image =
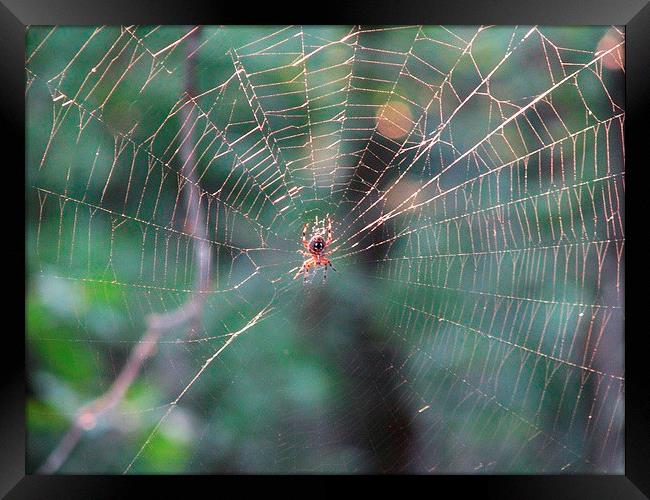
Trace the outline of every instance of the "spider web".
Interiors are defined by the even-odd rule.
[[[30,383],[29,458],[36,466],[47,456],[80,406],[107,390],[146,328],[145,317],[179,309],[195,292],[205,296],[201,321],[158,340],[155,353],[117,408],[90,430],[63,470],[73,472],[225,471],[546,472],[622,472],[624,397],[623,349],[624,179],[623,29],[615,27],[201,27],[30,27],[26,61]],[[296,280],[302,225],[331,215],[335,240],[328,250],[337,272]],[[183,197],[194,185],[205,217],[205,238],[192,234]],[[209,287],[196,291],[197,244],[208,244],[211,254]],[[182,85],[187,59],[195,62],[197,92],[188,96]],[[191,145],[194,161],[188,168],[181,154],[184,142]],[[68,370],[86,370],[88,380],[77,380]],[[68,359],[67,367],[50,360],[58,354]],[[188,53],[188,42],[198,34],[200,43]]]

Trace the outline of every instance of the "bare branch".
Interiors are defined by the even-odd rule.
[[[181,110],[181,138],[180,155],[182,162],[181,175],[187,181],[183,187],[186,210],[186,231],[193,239],[196,266],[195,283],[195,292],[183,305],[176,309],[163,314],[152,314],[147,317],[147,328],[140,341],[132,350],[124,366],[110,387],[104,394],[82,407],[78,412],[71,427],[37,472],[41,474],[50,474],[56,472],[65,462],[78,443],[85,432],[95,427],[98,419],[104,416],[119,404],[138,375],[145,361],[154,354],[158,342],[162,336],[185,325],[191,332],[201,320],[206,293],[210,283],[210,269],[211,251],[207,238],[206,217],[201,205],[201,191],[195,179],[194,142],[192,138],[192,98],[195,94],[195,55],[199,45],[200,29],[195,27],[185,37],[185,89],[187,100]]]

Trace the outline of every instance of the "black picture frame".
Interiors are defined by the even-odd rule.
[[[270,24],[293,22],[313,24],[493,24],[626,25],[626,163],[631,166],[631,183],[627,181],[626,212],[628,223],[644,216],[644,208],[634,209],[645,189],[643,144],[648,142],[642,121],[650,93],[650,6],[647,0],[546,0],[542,1],[483,0],[372,2],[296,2],[292,5],[273,2],[250,4],[249,9],[235,2],[206,5],[166,0],[105,0],[94,4],[79,0],[2,0],[0,7],[0,71],[2,78],[0,105],[5,130],[3,199],[6,216],[1,219],[5,233],[24,234],[24,220],[15,206],[25,209],[24,191],[14,188],[24,177],[24,107],[25,84],[24,61],[25,27],[29,25],[164,24]],[[24,316],[20,313],[25,293],[25,278],[18,265],[7,264],[4,268],[13,268],[16,275],[6,278],[4,303],[6,318],[17,317],[14,327],[7,321],[3,330],[0,393],[0,494],[10,498],[119,498],[136,494],[135,486],[146,486],[149,497],[157,490],[172,494],[186,494],[198,487],[212,487],[218,495],[226,479],[218,476],[150,477],[25,475],[25,373]],[[626,348],[625,475],[505,476],[422,476],[404,479],[410,486],[424,486],[432,495],[445,490],[461,496],[470,489],[478,491],[482,498],[578,498],[601,499],[646,498],[650,493],[650,420],[648,353],[643,347],[646,328],[633,328],[629,319],[626,323]],[[626,276],[626,318],[642,317],[643,285],[636,287],[631,276]],[[3,244],[4,263],[23,261],[26,268],[24,243]],[[250,478],[228,477],[239,488],[251,485]],[[321,479],[303,476],[299,478],[303,486]],[[367,478],[353,477],[346,480],[368,485]],[[179,486],[187,481],[196,482],[188,489]],[[641,254],[633,249],[632,262]],[[311,494],[311,490],[300,489],[298,494]],[[10,242],[21,242],[18,236],[12,236]],[[635,271],[637,280],[646,278]],[[633,245],[638,237],[632,232]]]

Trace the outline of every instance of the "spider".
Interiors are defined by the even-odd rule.
[[[333,240],[332,233],[332,222],[328,215],[326,228],[327,234],[327,239],[325,239],[325,230],[314,232],[308,241],[306,236],[309,223],[304,224],[302,232],[302,243],[306,250],[301,252],[305,256],[311,257],[305,261],[293,279],[297,279],[302,273],[306,283],[307,280],[307,274],[312,267],[321,265],[324,266],[324,275],[323,279],[326,280],[327,274],[326,275],[327,266],[331,267],[335,272],[336,270],[332,265],[331,261],[325,257],[326,250]]]

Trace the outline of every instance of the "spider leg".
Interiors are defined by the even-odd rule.
[[[309,242],[306,237],[307,233],[308,223],[305,223],[304,227],[303,225],[302,236],[302,243],[305,248],[307,248],[309,243]]]
[[[300,269],[293,278],[296,279],[302,274],[305,282],[307,281],[307,275],[309,271],[313,264],[313,259],[307,259],[303,264]]]
[[[326,246],[330,244],[333,240],[332,229],[332,221],[330,217],[328,215],[327,220],[327,231],[328,237],[326,242]]]
[[[327,266],[328,266],[333,269],[332,270],[336,271],[336,270],[333,266],[330,260],[324,257],[322,257],[321,259],[321,263],[327,270]]]
[[[321,263],[324,267],[323,278],[325,282],[327,278],[327,271],[328,265],[332,270],[336,271],[336,270],[333,266],[330,260],[324,257],[321,258]]]

